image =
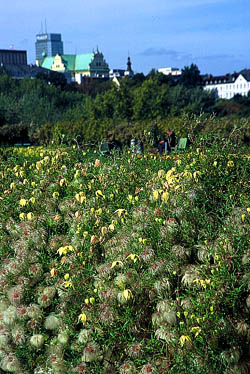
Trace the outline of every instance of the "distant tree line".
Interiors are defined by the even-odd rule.
[[[114,131],[123,139],[137,133],[157,122],[161,128],[170,124],[179,128],[180,133],[185,130],[185,117],[199,116],[201,112],[208,118],[212,116],[218,118],[224,117],[243,118],[250,116],[250,95],[244,97],[237,95],[232,99],[228,100],[222,99],[217,100],[215,92],[210,92],[203,90],[203,81],[197,66],[193,64],[189,67],[184,67],[180,77],[162,75],[153,69],[148,75],[141,74],[135,74],[133,78],[121,79],[119,87],[110,81],[88,80],[81,85],[66,83],[64,76],[58,73],[50,73],[39,74],[36,79],[26,79],[21,80],[13,79],[6,74],[0,72],[0,143],[15,142],[24,139],[35,143],[48,142],[52,139],[60,139],[64,133],[64,138],[74,136],[77,142],[94,142],[103,137],[110,131]]]

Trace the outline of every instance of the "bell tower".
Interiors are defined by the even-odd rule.
[[[132,69],[132,65],[131,60],[129,55],[128,57],[127,64],[127,68],[125,72],[125,76],[133,76],[134,74],[133,70]]]

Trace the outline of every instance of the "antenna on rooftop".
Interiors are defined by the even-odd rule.
[[[45,20],[45,32],[47,35],[47,26],[46,17]]]

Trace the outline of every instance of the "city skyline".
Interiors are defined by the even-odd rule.
[[[35,63],[35,38],[41,31],[51,33],[61,33],[64,44],[64,54],[86,53],[91,52],[98,47],[103,54],[111,69],[116,68],[126,68],[128,53],[131,57],[133,71],[147,74],[152,68],[156,69],[169,66],[176,67],[180,69],[193,63],[197,64],[202,74],[209,73],[216,75],[229,73],[250,67],[250,3],[246,0],[180,0],[176,3],[169,0],[157,0],[153,3],[147,0],[139,0],[135,3],[131,0],[117,2],[113,0],[93,0],[90,4],[83,0],[74,0],[62,7],[61,2],[44,0],[42,6],[30,0],[13,0],[10,6],[6,5],[1,11],[0,18],[0,49],[10,49],[12,45],[16,49],[27,50],[29,63]]]

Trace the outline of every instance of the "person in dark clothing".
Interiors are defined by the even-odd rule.
[[[122,147],[122,143],[118,140],[116,139],[114,134],[110,133],[112,134],[108,134],[108,142],[110,151],[115,150],[121,151]]]
[[[167,145],[168,149],[167,147],[168,152],[170,152],[172,151],[170,150],[176,146],[176,136],[174,132],[175,131],[170,130],[169,128],[166,132],[168,139],[168,143],[167,141],[168,147]]]
[[[173,149],[176,145],[176,138],[175,134],[172,130],[168,129],[164,135],[163,139],[159,141],[158,149],[161,156],[163,152],[165,149],[165,153],[169,152],[170,154],[172,147]]]

